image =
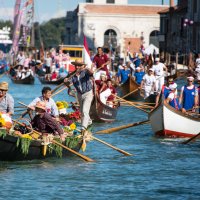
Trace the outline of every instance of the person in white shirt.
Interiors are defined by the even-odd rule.
[[[164,71],[166,71],[166,66],[164,64],[159,62],[159,58],[155,58],[155,63],[152,68],[153,68],[156,80],[156,91],[159,92],[161,91],[162,87],[162,86],[164,83]]]
[[[18,55],[17,57],[18,65],[22,65],[23,66],[24,65],[25,57],[24,52],[21,51]]]
[[[152,68],[151,67],[148,71],[148,74],[145,74],[143,77],[141,84],[141,89],[144,89],[145,94],[144,95],[144,99],[145,99],[149,96],[154,93],[155,89],[156,80],[154,75],[153,72],[154,72]]]

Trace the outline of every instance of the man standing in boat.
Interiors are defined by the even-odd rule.
[[[12,96],[8,93],[7,94],[8,88],[8,83],[6,82],[1,82],[0,85],[0,112],[2,112],[6,113],[10,115],[14,114],[14,100]]]
[[[161,60],[158,58],[159,57],[155,58],[155,63],[152,68],[153,68],[156,80],[156,91],[159,92],[161,91],[162,87],[164,84],[164,71],[168,70],[167,69],[165,65],[163,63],[159,62]]]
[[[198,102],[198,91],[197,87],[193,84],[194,80],[194,77],[190,76],[188,77],[187,78],[187,85],[183,86],[181,89],[180,97],[179,100],[179,104],[182,105],[182,112],[184,113],[189,110],[195,110],[196,106],[197,108]]]
[[[79,60],[77,60],[74,62],[71,63],[76,67],[76,72],[74,76],[73,74],[72,81],[72,82],[75,88],[76,88],[78,99],[80,105],[81,119],[81,129],[83,135],[85,131],[88,127],[88,126],[92,124],[92,119],[91,121],[89,113],[90,111],[91,105],[93,98],[93,84],[91,78],[93,75],[93,69],[86,68],[86,64]],[[64,82],[68,82],[69,81],[68,78],[65,78]]]
[[[94,56],[93,61],[93,66],[95,66],[96,64],[97,69],[101,70],[106,72],[107,77],[110,78],[109,71],[107,65],[110,64],[110,60],[106,54],[105,55],[102,49],[102,47],[98,47],[97,50],[97,54]]]
[[[149,96],[154,93],[155,89],[155,85],[156,81],[155,77],[153,73],[153,69],[151,67],[148,71],[148,73],[144,75],[143,79],[142,80],[140,88],[144,89],[145,94],[144,95],[144,99],[145,99]]]

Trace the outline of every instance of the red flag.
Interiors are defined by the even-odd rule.
[[[90,69],[91,68],[92,62],[90,58],[90,54],[87,42],[85,35],[84,36],[84,61],[87,65]]]

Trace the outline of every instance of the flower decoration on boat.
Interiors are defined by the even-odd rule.
[[[58,110],[65,108],[68,108],[69,107],[67,102],[65,101],[57,101],[56,103]]]
[[[0,127],[4,127],[5,125],[5,120],[2,115],[2,113],[0,113]]]
[[[76,129],[76,125],[77,124],[73,123],[69,126],[71,130],[75,130]]]

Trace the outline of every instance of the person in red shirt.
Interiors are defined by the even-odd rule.
[[[102,48],[100,47],[98,47],[97,50],[98,51],[96,55],[94,57],[93,61],[93,65],[96,65],[97,69],[104,71],[106,71],[106,74],[108,78],[109,76],[109,71],[107,67],[107,66],[110,62],[110,61],[106,54],[104,54]]]

